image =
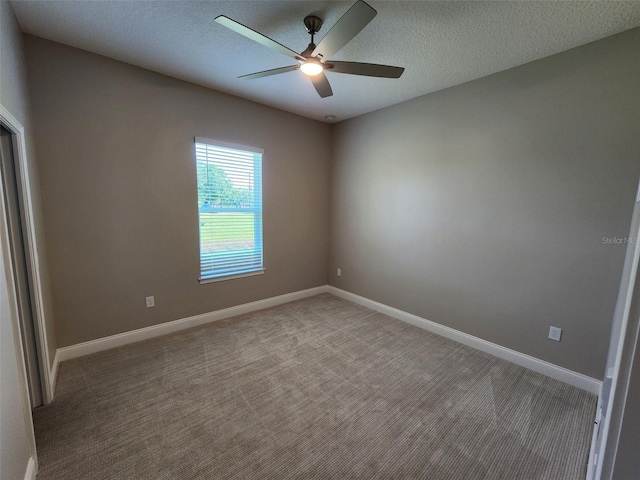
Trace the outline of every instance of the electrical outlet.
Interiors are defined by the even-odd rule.
[[[147,308],[154,307],[155,305],[155,301],[154,296],[147,296],[145,299]]]
[[[548,338],[559,342],[561,341],[562,329],[557,327],[551,326],[549,330],[549,333]]]
[[[341,268],[337,268],[337,276],[340,277],[342,275]]]

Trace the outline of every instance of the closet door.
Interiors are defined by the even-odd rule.
[[[31,289],[28,266],[28,260],[23,236],[24,228],[21,201],[22,196],[16,174],[16,164],[13,144],[14,136],[7,130],[0,125],[0,168],[7,222],[9,228],[10,244],[21,329],[21,334],[27,372],[29,387],[30,400],[32,408],[43,405],[42,387],[34,323]]]

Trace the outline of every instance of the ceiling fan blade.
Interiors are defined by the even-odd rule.
[[[315,76],[311,76],[310,78],[315,88],[319,95],[323,98],[328,97],[333,95],[332,89],[326,76],[323,71]]]
[[[251,79],[255,79],[275,75],[292,71],[299,69],[299,65],[293,65],[295,66],[290,66],[277,68],[250,74],[243,75],[237,78]]]
[[[276,51],[300,61],[304,62],[306,59],[296,52],[264,35],[249,28],[225,16],[221,15],[215,18],[216,22],[252,40]]]
[[[326,64],[328,66],[327,71],[331,72],[375,77],[390,78],[399,78],[404,71],[404,68],[400,67],[386,65],[352,62],[333,61]]]
[[[321,55],[325,59],[329,58],[343,47],[350,41],[376,16],[377,12],[370,6],[362,0],[358,0],[336,23],[319,43],[312,53],[311,56]]]

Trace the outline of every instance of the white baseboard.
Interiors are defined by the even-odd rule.
[[[29,457],[29,458],[27,466],[25,473],[24,480],[36,480],[36,474],[37,474],[35,462],[33,458],[34,457]]]
[[[279,296],[169,322],[57,349],[51,371],[52,392],[55,390],[59,363],[71,359],[152,338],[239,315],[271,307],[327,292],[405,322],[516,364],[587,391],[596,395],[600,394],[602,382],[593,378],[482,339],[403,311],[329,285],[324,285]]]
[[[327,292],[386,315],[406,322],[431,332],[521,366],[597,395],[600,394],[602,382],[596,379],[499,345],[434,322],[398,309],[377,302],[332,286],[327,286]]]
[[[286,294],[215,311],[147,327],[66,347],[58,348],[52,369],[52,377],[54,368],[57,376],[57,366],[59,362],[137,342],[202,325],[227,318],[260,310],[327,292],[327,285],[321,286]]]

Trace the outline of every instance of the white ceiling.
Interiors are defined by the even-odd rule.
[[[331,114],[339,121],[539,59],[640,25],[640,1],[368,1],[378,12],[377,17],[351,42],[331,59],[403,66],[407,69],[399,80],[327,73],[335,95],[322,99],[318,96],[311,83],[300,71],[254,80],[236,79],[239,75],[295,64],[291,59],[251,41],[213,21],[216,16],[223,14],[246,25],[299,52],[306,48],[310,39],[301,22],[306,15],[315,14],[325,21],[316,43],[355,1],[285,1],[279,0],[257,1],[103,1],[11,0],[19,22],[24,32],[104,55],[115,59],[322,121]]]

